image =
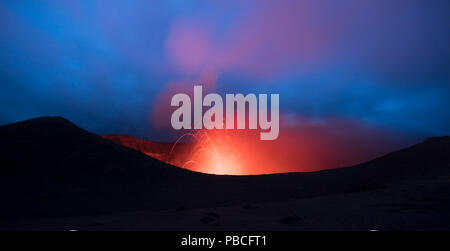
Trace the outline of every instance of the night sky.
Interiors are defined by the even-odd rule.
[[[352,135],[356,131],[363,135],[400,135],[408,139],[450,134],[450,1],[398,0],[365,1],[357,0],[329,1],[184,1],[180,0],[152,1],[32,1],[12,1],[0,0],[0,125],[40,116],[51,115],[64,116],[81,127],[99,134],[126,134],[154,140],[173,140],[169,134],[166,99],[176,90],[190,90],[195,83],[204,85],[208,90],[220,93],[280,93],[281,130],[287,127],[300,129],[305,125],[311,130],[317,125],[328,133],[331,128],[343,128]]]

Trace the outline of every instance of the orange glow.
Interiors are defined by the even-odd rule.
[[[193,139],[191,150],[190,148],[187,159],[181,167],[195,171],[214,174],[241,174],[242,164],[242,160],[240,157],[239,148],[233,142],[227,130],[199,130],[194,132],[183,134],[173,146],[169,155],[171,160],[174,154],[174,150],[177,146],[180,140],[186,137]]]
[[[407,141],[393,140],[401,137],[382,130],[366,127],[351,121],[336,120],[313,122],[296,118],[296,120],[284,121],[284,126],[280,130],[280,135],[278,139],[273,141],[259,141],[260,130],[202,130],[192,131],[183,135],[174,143],[167,143],[151,142],[133,137],[120,135],[110,135],[105,137],[118,143],[142,152],[152,157],[172,165],[203,173],[237,175],[250,175],[295,172],[308,172],[348,166],[363,162],[408,145]]]
[[[301,157],[304,152],[298,152],[297,140],[288,140],[292,135],[283,139],[279,139],[274,141],[261,141],[259,138],[259,131],[255,130],[209,130],[203,129],[190,132],[183,135],[174,143],[172,147],[166,162],[187,169],[194,171],[213,174],[230,175],[252,175],[302,171],[311,171],[305,167],[309,167],[312,164],[308,158]]]

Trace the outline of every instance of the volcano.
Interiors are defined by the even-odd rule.
[[[171,165],[157,159],[164,159],[170,144],[150,142],[127,136],[111,136],[103,137],[89,132],[60,117],[42,117],[0,127],[1,142],[0,147],[0,194],[2,202],[0,209],[0,230],[66,230],[70,229],[91,230],[365,230],[373,229],[388,230],[450,230],[450,136],[430,138],[418,144],[359,165],[315,172],[243,176],[217,175],[194,172]]]
[[[153,142],[144,140],[133,136],[121,135],[104,135],[103,138],[108,139],[116,143],[135,150],[143,153],[151,157],[159,160],[179,167],[183,166],[183,162],[185,162],[188,158],[189,148],[193,146],[188,142],[178,143],[176,147],[174,147],[174,143],[162,142]]]

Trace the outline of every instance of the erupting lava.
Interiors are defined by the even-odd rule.
[[[190,149],[188,154],[187,161],[181,166],[184,168],[199,172],[215,174],[241,174],[243,162],[238,150],[238,145],[234,144],[227,130],[218,130],[214,129],[212,130],[199,130],[184,134],[174,144],[171,149],[169,156],[169,160],[171,159],[175,148],[177,147],[180,141],[186,137],[190,137],[193,141],[193,145]]]
[[[251,175],[296,172],[308,172],[353,165],[382,155],[389,151],[400,148],[399,142],[393,141],[389,133],[362,128],[357,124],[344,121],[333,121],[326,125],[320,125],[304,123],[301,127],[285,127],[277,140],[269,141],[259,140],[259,130],[235,130],[229,129],[195,130],[183,135],[174,143],[151,142],[130,136],[118,135],[106,135],[105,137],[115,142],[144,153],[152,157],[172,165],[203,173],[235,175]]]

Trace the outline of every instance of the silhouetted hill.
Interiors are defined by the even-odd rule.
[[[175,148],[174,143],[162,142],[153,142],[144,140],[133,136],[121,135],[103,135],[102,137],[110,140],[116,143],[124,146],[141,152],[149,156],[162,161],[178,166],[182,166],[185,162],[189,156],[189,147],[192,146],[190,143],[178,142]],[[175,159],[174,157],[178,157]]]
[[[62,117],[42,117],[0,127],[0,135],[2,142],[0,146],[1,158],[6,164],[0,170],[2,175],[19,175],[26,176],[33,175],[39,176],[97,175],[120,174],[131,172],[141,169],[145,166],[161,167],[161,163],[135,151],[112,142],[82,129]]]
[[[104,135],[102,137],[110,140],[114,142],[144,153],[153,154],[167,154],[171,148],[173,143],[159,142],[153,142],[144,140],[133,136],[121,135]]]
[[[7,201],[0,210],[11,215],[51,215],[87,213],[119,210],[136,207],[138,199],[134,202],[127,205],[127,200],[132,200],[142,195],[138,188],[148,181],[145,189],[150,188],[154,185],[153,181],[169,173],[173,176],[183,175],[189,171],[167,165],[159,161],[82,129],[62,117],[42,117],[0,127],[0,160],[2,164],[0,169],[1,189],[0,193],[3,201]],[[144,193],[153,193],[151,190]]]
[[[82,129],[63,118],[55,117],[43,117],[0,127],[0,154],[1,168],[0,179],[1,217],[51,217],[121,212],[133,210],[174,210],[178,208],[195,208],[225,206],[254,203],[263,203],[338,194],[343,194],[380,189],[390,184],[419,178],[450,175],[450,137],[437,137],[408,148],[356,166],[310,173],[296,173],[250,176],[218,176],[192,172],[163,163],[137,151],[118,144]]]

